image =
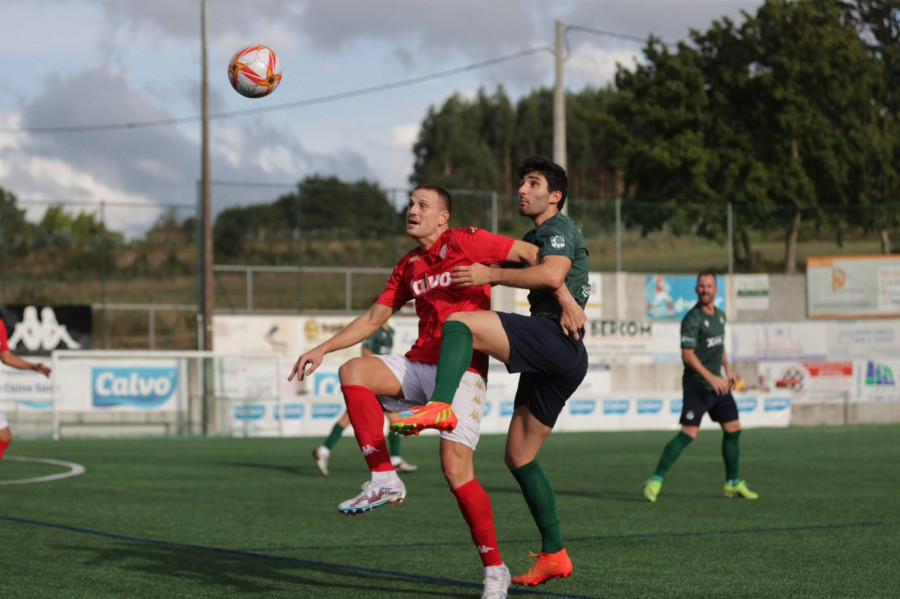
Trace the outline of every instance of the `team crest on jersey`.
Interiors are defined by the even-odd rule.
[[[704,320],[704,326],[708,327],[709,326],[709,322],[708,320]]]
[[[590,285],[584,285],[581,290],[582,297],[587,298],[590,296],[592,289]]]
[[[447,246],[448,245],[444,244],[439,251],[439,258],[444,259],[446,255],[447,251]]]
[[[720,324],[724,325],[724,318],[720,316],[719,320],[720,322]]]
[[[414,255],[409,258],[408,261],[409,264],[413,263],[421,258],[420,257],[419,255]]]
[[[550,242],[551,246],[555,249],[561,249],[565,247],[565,238],[560,235],[556,235],[551,237]]]

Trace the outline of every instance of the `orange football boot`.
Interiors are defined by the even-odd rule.
[[[573,564],[568,556],[565,547],[557,553],[550,553],[530,554],[530,557],[536,557],[537,561],[530,567],[526,573],[520,576],[513,577],[512,582],[517,585],[524,586],[535,586],[544,583],[549,580],[567,577],[571,575],[573,571]]]
[[[406,436],[417,435],[424,429],[432,428],[444,432],[452,432],[458,422],[458,418],[449,404],[436,401],[422,406],[418,406],[401,412],[399,418],[391,423],[390,428],[391,432]]]

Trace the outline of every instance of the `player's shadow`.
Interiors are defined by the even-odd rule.
[[[571,490],[555,488],[554,492],[557,497],[576,497],[603,500],[607,500],[629,502],[647,502],[643,496],[640,489],[635,492],[613,491],[593,491]],[[485,487],[485,490],[491,495],[508,494],[521,495],[522,491],[519,487]]]
[[[153,593],[153,585],[159,585],[159,596],[194,592],[232,594],[286,592],[298,597],[342,596],[355,597],[438,597],[456,598],[476,596],[480,589],[464,583],[457,588],[448,589],[446,582],[417,580],[361,567],[357,570],[321,563],[306,563],[301,560],[271,556],[241,555],[213,549],[116,542],[105,547],[74,545],[57,545],[62,550],[87,554],[84,564],[108,570],[114,566],[126,571],[131,581],[135,573],[148,575],[141,580],[141,588]],[[174,578],[184,581],[175,587],[159,577]],[[192,584],[197,586],[192,592],[188,590]]]

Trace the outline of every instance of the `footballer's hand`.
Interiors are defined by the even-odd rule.
[[[466,266],[459,266],[454,268],[451,273],[451,279],[453,284],[462,287],[477,286],[489,284],[493,282],[491,276],[491,268],[485,265],[478,263]]]
[[[712,381],[710,381],[715,391],[719,395],[725,395],[729,393],[731,389],[730,381],[721,377],[714,376]]]
[[[302,381],[308,375],[314,372],[322,362],[324,356],[324,352],[318,349],[314,349],[301,355],[295,364],[287,381],[292,381],[295,377]]]
[[[562,330],[565,335],[571,335],[575,340],[579,340],[579,331],[584,327],[587,320],[585,312],[576,302],[561,302],[562,311],[560,315],[560,325]]]
[[[35,371],[49,378],[51,373],[51,368],[46,365],[42,363],[35,363],[34,368]]]

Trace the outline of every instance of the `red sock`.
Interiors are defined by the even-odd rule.
[[[472,480],[453,490],[458,502],[462,514],[468,525],[484,566],[497,566],[503,564],[497,544],[490,499],[487,493],[476,479]]]
[[[349,416],[357,441],[371,472],[389,471],[394,470],[390,457],[384,433],[384,412],[375,395],[367,388],[355,385],[341,385]]]
[[[3,456],[10,443],[10,441],[0,440],[0,458],[1,460]]]

